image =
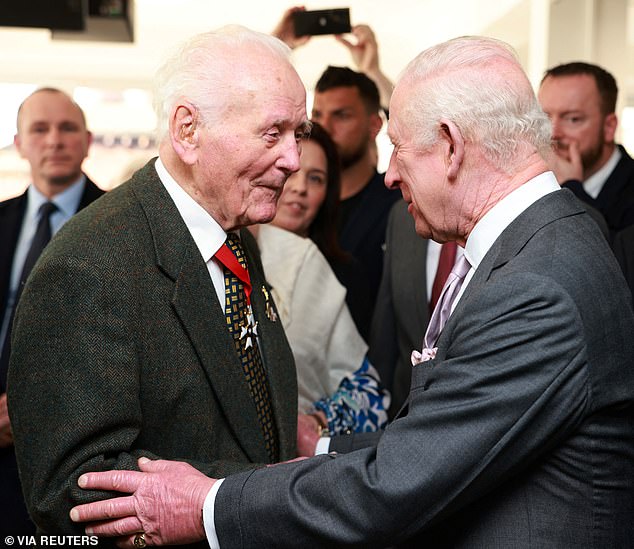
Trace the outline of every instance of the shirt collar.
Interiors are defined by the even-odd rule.
[[[226,233],[204,208],[193,199],[175,180],[168,172],[159,157],[155,163],[155,168],[162,183],[174,202],[205,262],[210,260],[225,242],[226,238]]]
[[[602,189],[606,181],[618,163],[622,155],[618,147],[615,147],[613,153],[605,164],[596,172],[582,183],[585,191],[594,198],[596,198]]]
[[[561,188],[552,172],[544,172],[523,184],[501,200],[476,223],[468,238],[465,249],[465,255],[472,267],[476,269],[495,241],[508,226],[524,211],[535,202],[544,196]]]
[[[65,218],[69,218],[77,212],[81,198],[85,188],[86,178],[83,173],[79,179],[61,192],[55,195],[50,199],[55,205]],[[28,188],[27,212],[26,213],[27,218],[35,218],[42,204],[48,202],[49,198],[42,194],[32,183]]]

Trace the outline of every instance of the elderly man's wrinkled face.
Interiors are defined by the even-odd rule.
[[[443,162],[442,143],[425,150],[415,143],[402,108],[406,101],[407,92],[397,88],[390,103],[390,119],[388,125],[388,134],[394,146],[385,179],[386,187],[393,189],[399,188],[408,206],[408,211],[415,221],[416,233],[425,238],[432,238],[435,233],[444,232],[445,209],[444,191],[446,187],[446,170]]]
[[[229,93],[228,105],[219,124],[202,125],[199,141],[200,153],[197,169],[196,191],[205,207],[225,230],[271,221],[275,215],[278,200],[288,177],[299,169],[299,158],[302,138],[308,127],[304,87],[294,69],[278,60],[265,59],[250,82],[257,82],[257,90],[251,85],[248,90],[241,86]]]

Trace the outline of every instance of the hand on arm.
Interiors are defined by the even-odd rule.
[[[13,445],[13,436],[8,412],[7,399],[7,393],[0,394],[0,448],[9,447]]]
[[[281,19],[273,30],[271,34],[286,44],[292,49],[305,44],[310,40],[310,36],[303,36],[299,37],[295,36],[295,32],[292,14],[298,11],[305,11],[305,7],[300,6],[290,8],[285,11]]]
[[[387,76],[380,69],[379,62],[378,45],[373,30],[367,25],[357,25],[352,28],[351,34],[355,37],[356,41],[352,42],[343,36],[334,37],[342,44],[347,47],[350,53],[358,71],[365,74],[374,81],[379,90],[382,107],[387,110],[394,86]]]
[[[117,544],[121,547],[133,547],[136,533],[144,532],[147,545],[184,544],[206,539],[202,518],[202,511],[205,498],[216,481],[206,476],[187,463],[163,460],[154,461],[142,457],[137,461],[141,472],[120,470],[82,474],[78,482],[80,487],[87,490],[106,490],[126,493],[130,495],[77,506],[69,513],[73,522],[89,522],[86,533],[107,537],[118,537]]]

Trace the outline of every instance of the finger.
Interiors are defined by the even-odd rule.
[[[571,162],[575,164],[580,164],[581,162],[581,157],[580,155],[578,143],[575,141],[571,141],[569,147],[569,153]]]
[[[347,39],[341,35],[334,35],[335,39],[339,42],[345,46],[350,50],[352,50],[355,46],[355,44],[354,44]]]
[[[370,29],[365,25],[358,25],[352,28],[351,33],[356,37],[359,42],[366,42],[372,35]]]
[[[175,472],[180,474],[193,471],[193,467],[187,463],[181,461],[161,460],[150,460],[146,458],[139,458],[138,463],[139,467],[143,473],[152,473]]]
[[[83,522],[98,521],[110,519],[115,519],[132,516],[135,516],[135,504],[133,495],[125,497],[114,498],[76,506],[70,510],[70,518],[75,522]]]
[[[78,485],[84,489],[96,489],[132,493],[136,490],[142,481],[144,474],[136,471],[122,470],[110,470],[112,471],[83,473],[78,480]]]
[[[134,540],[134,536],[140,532],[143,532],[143,527],[141,521],[135,516],[133,517],[127,517],[110,521],[106,521],[98,522],[88,525],[85,530],[87,535],[94,535],[102,537],[124,537],[132,536],[132,543]]]

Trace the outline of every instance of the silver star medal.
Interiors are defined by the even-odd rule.
[[[239,338],[241,340],[245,339],[245,349],[248,349],[249,347],[253,347],[253,342],[252,337],[257,337],[257,327],[258,323],[255,321],[250,304],[249,306],[247,316],[247,326],[241,326],[241,332]]]

